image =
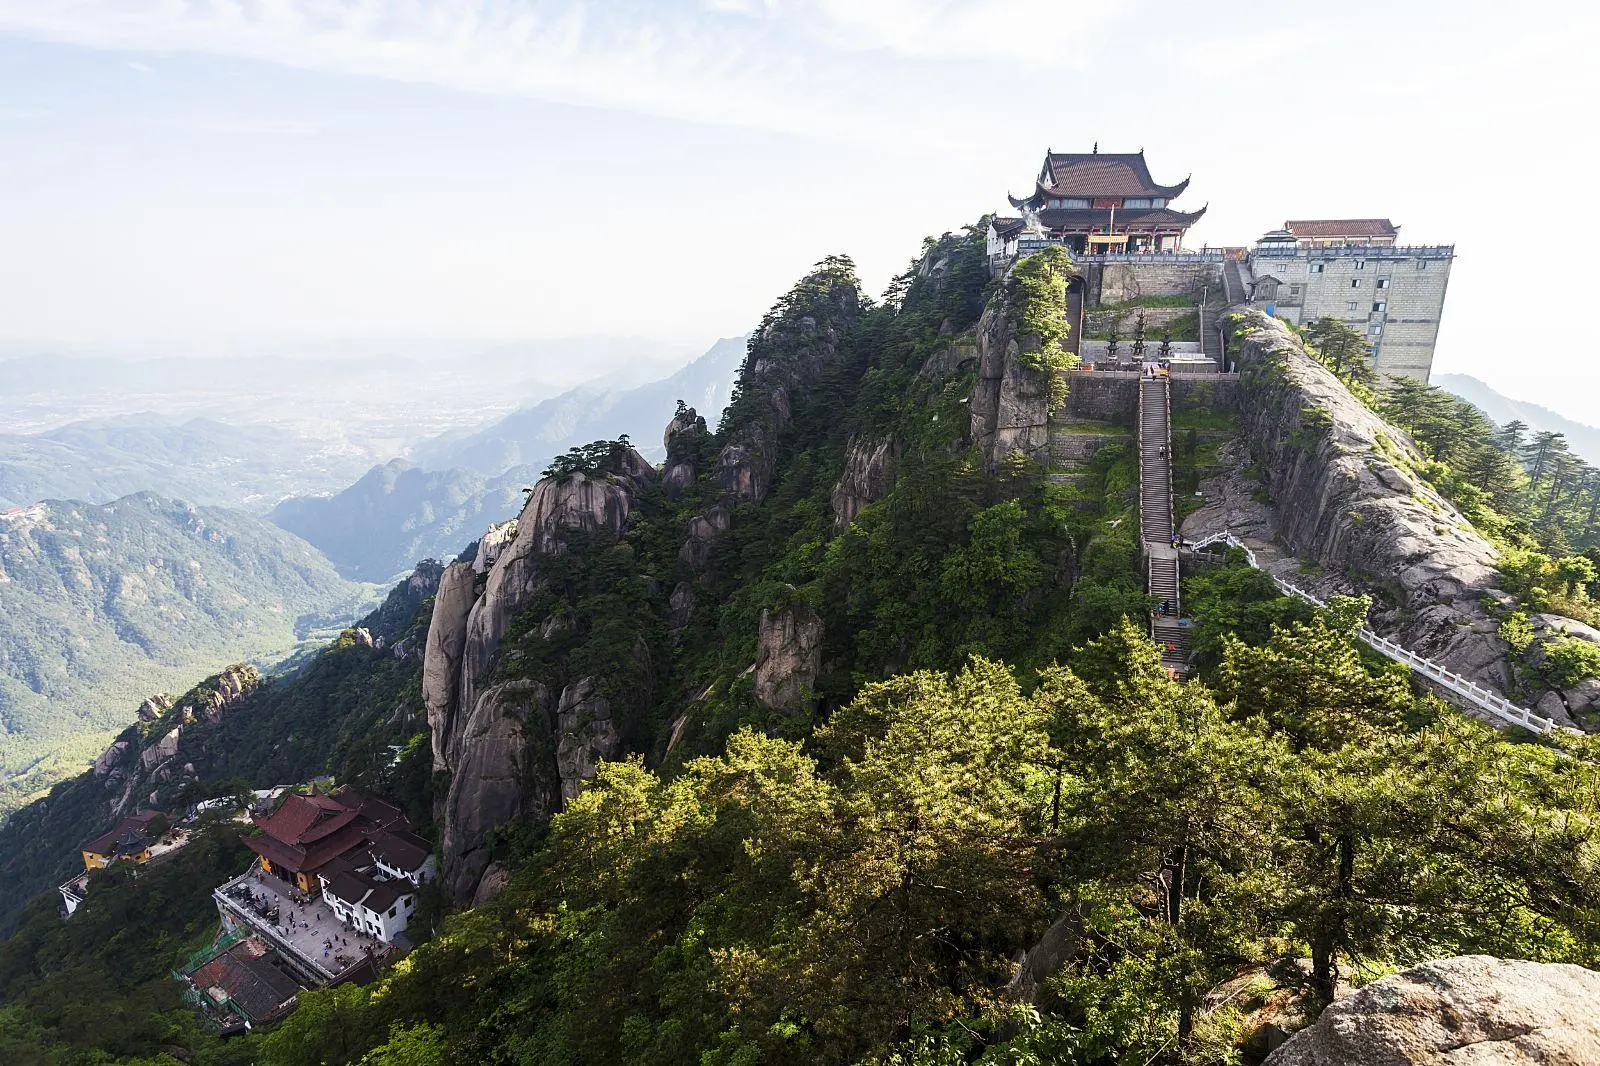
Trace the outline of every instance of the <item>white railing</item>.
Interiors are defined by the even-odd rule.
[[[1562,728],[1553,721],[1510,701],[1479,684],[1409,650],[1363,626],[1357,633],[1363,642],[1388,658],[1406,666],[1443,689],[1503,721],[1543,735]],[[1199,550],[1218,543],[1226,543],[1242,551],[1253,568],[1262,569],[1253,552],[1230,532],[1221,532],[1189,545],[1192,549]],[[1326,606],[1325,601],[1275,575],[1271,575],[1275,585],[1282,592],[1320,607]]]

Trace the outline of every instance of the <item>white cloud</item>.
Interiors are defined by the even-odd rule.
[[[694,0],[671,5],[639,0],[257,0],[68,0],[42,5],[32,0],[0,0],[0,32],[114,51],[210,53],[328,71],[756,127],[837,131],[852,125],[881,131],[884,114],[914,126],[918,114],[962,105],[961,73],[952,67],[947,95],[930,94],[900,67],[930,58],[952,63],[1006,60],[1018,65],[1057,61],[1115,9],[1115,0],[1078,11],[1061,0]],[[1017,72],[1000,69],[987,76],[1004,78]]]

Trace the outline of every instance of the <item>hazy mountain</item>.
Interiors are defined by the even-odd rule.
[[[1592,464],[1600,464],[1600,428],[1577,422],[1547,407],[1506,397],[1485,383],[1469,375],[1451,374],[1435,374],[1432,379],[1434,383],[1476,406],[1499,425],[1515,420],[1521,420],[1534,431],[1552,431],[1564,434],[1573,451]]]
[[[303,541],[257,517],[218,508],[199,508],[144,492],[104,505],[54,501],[0,513],[0,789],[0,808],[67,769],[79,767],[97,752],[109,727],[125,725],[130,709],[155,690],[187,688],[195,679],[230,662],[287,651],[314,630],[359,615],[368,591],[341,578],[323,556]]]
[[[137,492],[150,491],[210,504],[233,506],[268,506],[287,496],[328,491],[359,475],[374,458],[370,451],[309,440],[285,429],[262,425],[230,425],[204,418],[175,419],[148,412],[73,423],[44,433],[28,435],[0,434],[0,508],[22,506],[46,499],[75,499],[99,504]]]
[[[515,516],[523,503],[521,488],[537,480],[538,470],[519,466],[492,480],[467,470],[426,471],[400,459],[374,467],[354,485],[332,496],[286,500],[268,515],[272,522],[301,537],[322,551],[347,576],[381,581],[410,568],[423,558],[451,559],[491,524]]]
[[[632,387],[585,385],[511,414],[482,430],[432,441],[413,449],[412,459],[428,469],[464,468],[491,477],[520,464],[542,469],[551,458],[573,446],[599,439],[628,435],[647,458],[660,458],[660,435],[679,398],[687,402],[714,425],[728,401],[735,374],[746,353],[744,337],[721,339],[700,357],[667,378]]]

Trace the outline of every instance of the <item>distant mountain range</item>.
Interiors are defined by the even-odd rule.
[[[348,582],[309,544],[258,517],[219,508],[199,507],[142,492],[102,505],[55,501],[0,513],[0,797],[0,811],[96,754],[108,728],[125,726],[130,708],[160,689],[184,690],[198,678],[234,661],[289,653],[301,637],[359,615],[371,599],[370,590]]]
[[[468,470],[426,471],[402,459],[374,467],[354,484],[333,496],[292,499],[282,503],[269,514],[269,521],[317,546],[347,577],[383,582],[430,557],[449,560],[493,523],[515,516],[524,500],[520,489],[537,481],[539,469],[519,466],[491,480]]]
[[[554,456],[575,445],[626,434],[646,458],[661,458],[661,434],[680,398],[714,424],[729,399],[732,383],[746,352],[745,337],[719,339],[704,355],[666,378],[630,388],[584,385],[510,414],[484,429],[462,435],[446,436],[413,449],[412,460],[428,469],[460,468],[491,477],[521,464],[541,468]]]
[[[1469,375],[1451,374],[1437,374],[1432,376],[1432,382],[1476,406],[1499,425],[1519,419],[1534,431],[1550,431],[1564,434],[1573,452],[1592,464],[1600,465],[1600,428],[1577,422],[1547,407],[1506,397],[1485,383]]]
[[[425,558],[450,559],[479,536],[488,525],[514,517],[523,505],[522,488],[533,484],[553,457],[576,445],[627,434],[649,459],[662,456],[661,435],[681,398],[714,424],[728,402],[731,386],[745,354],[745,338],[721,339],[697,360],[664,379],[625,389],[588,384],[507,416],[479,431],[437,439],[415,450],[411,461],[397,460],[373,467],[351,487],[330,496],[285,500],[268,517],[318,547],[348,578],[387,581]]]
[[[358,476],[373,459],[372,452],[351,447],[337,448],[306,439],[285,429],[262,425],[229,425],[206,418],[175,419],[148,412],[77,422],[42,434],[0,434],[0,508],[24,506],[46,499],[68,499],[102,503],[143,490],[225,506],[269,506],[287,496],[332,490]]]

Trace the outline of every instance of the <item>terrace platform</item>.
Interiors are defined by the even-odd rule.
[[[212,892],[225,925],[231,928],[243,925],[278,949],[286,961],[309,981],[322,985],[368,979],[390,952],[390,946],[341,922],[320,896],[308,897],[287,883],[263,872],[254,864],[247,871]],[[340,944],[337,937],[341,937],[348,943]]]

